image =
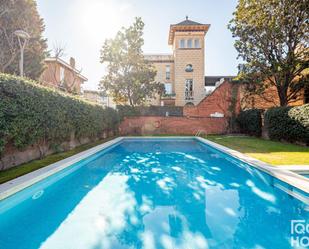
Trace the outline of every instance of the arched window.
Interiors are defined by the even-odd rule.
[[[182,39],[180,41],[179,47],[181,48],[185,48],[185,41],[186,40]]]
[[[200,40],[199,39],[195,39],[194,42],[194,47],[196,48],[200,48]]]
[[[192,39],[188,39],[187,42],[187,46],[188,48],[192,48]]]

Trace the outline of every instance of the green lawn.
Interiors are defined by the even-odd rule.
[[[285,143],[266,140],[260,138],[236,136],[210,135],[206,138],[221,145],[222,145],[238,151],[255,158],[270,164],[275,165],[309,165],[309,147],[304,147],[292,144]]]
[[[44,167],[61,160],[86,150],[90,148],[108,141],[114,138],[110,138],[105,140],[101,140],[91,143],[79,146],[72,150],[55,154],[51,155],[48,156],[40,160],[35,160],[25,164],[2,171],[0,171],[0,184],[6,182],[15,178],[21,176],[38,169]]]

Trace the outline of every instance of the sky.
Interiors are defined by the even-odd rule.
[[[130,26],[133,22],[135,17],[141,17],[145,24],[144,33],[144,39],[145,43],[143,47],[144,53],[171,53],[172,49],[168,44],[168,34],[170,25],[183,21],[187,16],[194,21],[211,25],[205,40],[205,72],[206,76],[217,75],[236,75],[238,62],[237,59],[237,53],[233,45],[234,41],[230,32],[227,27],[237,4],[237,0],[115,0],[37,0],[38,10],[45,23],[45,30],[44,35],[48,40],[49,49],[52,50],[55,44],[61,44],[65,49],[65,56],[63,57],[67,62],[71,56],[75,58],[78,69],[82,69],[82,74],[89,79],[84,85],[84,89],[97,89],[99,81],[105,73],[105,67],[100,62],[100,49],[106,39],[113,38],[119,29],[124,26]]]

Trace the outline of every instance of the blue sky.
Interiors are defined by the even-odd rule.
[[[141,16],[145,24],[145,32],[144,36],[145,42],[143,49],[145,53],[170,53],[171,49],[167,44],[169,25],[183,21],[187,14],[191,20],[203,23],[212,24],[205,38],[206,51],[205,72],[206,75],[236,75],[238,62],[236,58],[238,54],[233,46],[234,41],[230,32],[227,28],[227,25],[237,4],[236,0],[126,0],[37,0],[40,15],[44,18],[46,29],[44,34],[48,41],[49,49],[52,49],[55,43],[60,43],[65,46],[66,60],[71,56],[75,58],[78,66],[89,80],[84,87],[86,89],[96,89],[101,78],[105,73],[105,68],[99,61],[100,53],[100,49],[103,44],[105,39],[113,37],[122,26],[129,26],[134,20],[134,16]]]

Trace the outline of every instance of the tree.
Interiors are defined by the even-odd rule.
[[[239,79],[244,82],[252,84],[248,89],[253,92],[263,95],[267,88],[274,87],[277,91],[281,106],[285,106],[290,102],[298,98],[300,93],[308,83],[308,72],[304,72],[308,67],[309,49],[308,45],[309,41],[309,27],[308,22],[309,18],[308,5],[308,0],[240,0],[235,13],[234,11],[234,18],[230,21],[229,28],[237,39],[234,46],[245,63],[239,65]]]
[[[0,72],[12,74],[19,74],[19,66],[20,52],[17,37],[13,34],[17,30],[23,30],[30,34],[31,37],[26,47],[24,57],[25,75],[30,78],[35,79],[39,78],[44,69],[44,60],[47,55],[47,45],[46,40],[42,36],[44,29],[43,19],[38,14],[36,2],[33,0],[1,0],[0,3]]]
[[[156,72],[153,66],[145,60],[142,51],[142,45],[144,44],[143,33],[144,24],[141,18],[136,18],[132,26],[125,28],[118,32],[115,38],[106,40],[101,51],[101,63],[107,63],[107,75],[102,78],[100,85],[100,89],[112,96],[116,104],[124,104],[128,103],[132,106],[140,105],[146,102],[147,99],[154,98],[156,93],[162,92],[162,84],[154,81],[156,74]]]

